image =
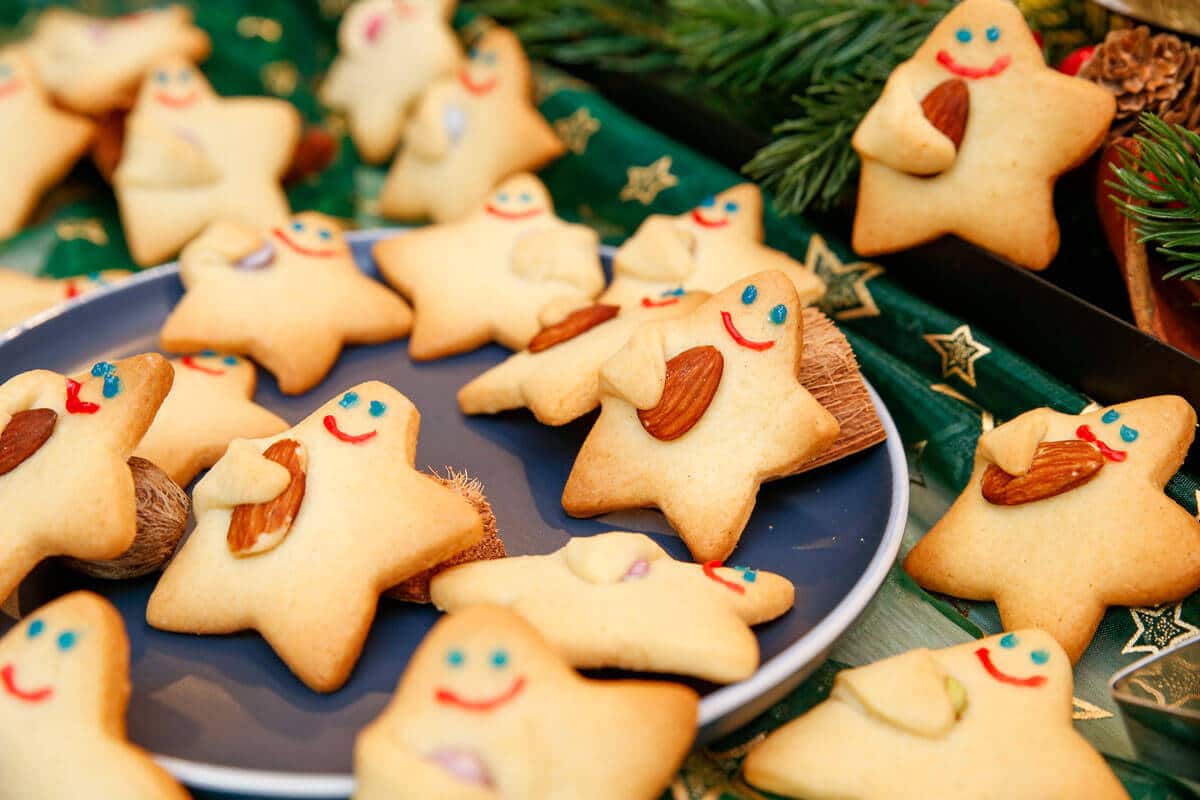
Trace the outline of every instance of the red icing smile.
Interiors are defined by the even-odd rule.
[[[543,209],[535,208],[529,209],[525,211],[515,212],[506,211],[493,205],[489,202],[486,207],[487,213],[505,220],[519,220],[531,218],[542,213]]]
[[[678,303],[680,298],[678,297],[671,297],[666,299],[658,300],[651,299],[650,297],[643,297],[641,300],[641,306],[648,308],[652,308],[669,306]]]
[[[1090,443],[1097,447],[1105,458],[1114,462],[1123,462],[1127,457],[1127,452],[1113,449],[1097,437],[1091,430],[1089,426],[1085,424],[1078,427],[1076,431],[1077,438]]]
[[[435,698],[438,703],[455,706],[464,710],[470,711],[489,712],[505,704],[519,695],[525,686],[526,681],[523,675],[514,680],[507,690],[497,696],[482,700],[470,700],[459,697],[453,690],[441,688],[436,689]]]
[[[0,98],[9,96],[19,90],[23,87],[23,82],[19,79],[14,79],[0,86]]]
[[[494,89],[497,85],[498,79],[494,77],[482,83],[476,83],[471,77],[468,69],[465,68],[460,71],[459,78],[461,83],[472,95],[479,96],[485,95]]]
[[[739,594],[744,594],[745,590],[744,586],[727,580],[716,574],[715,570],[723,566],[723,561],[719,560],[713,560],[705,563],[702,568],[705,576],[714,581]]]
[[[726,226],[729,222],[728,218],[724,218],[715,221],[705,218],[698,208],[691,211],[691,215],[694,221],[704,227],[709,228],[717,228]]]
[[[724,326],[730,337],[740,346],[757,351],[764,351],[771,348],[775,343],[773,340],[760,342],[745,338],[737,329],[729,312],[722,310],[721,315]]]
[[[155,93],[154,98],[161,104],[176,109],[186,108],[194,104],[199,97],[199,92],[195,90],[184,97],[176,97],[164,92],[159,92]]]
[[[0,678],[7,693],[21,701],[31,703],[40,703],[50,698],[53,693],[53,688],[45,687],[29,691],[24,690],[17,686],[14,677],[14,668],[11,663],[0,669]]]
[[[208,368],[196,362],[193,356],[185,356],[181,359],[181,363],[186,367],[208,375],[217,376],[225,375],[225,370]]]
[[[377,435],[377,431],[373,430],[365,434],[355,435],[346,434],[339,429],[336,419],[332,414],[325,416],[323,420],[324,426],[328,432],[340,441],[352,444],[357,444],[365,442],[373,438]]]
[[[997,668],[993,663],[990,657],[990,652],[986,647],[981,647],[974,652],[987,673],[997,681],[1010,685],[1029,688],[1036,688],[1045,684],[1047,680],[1046,676],[1037,675],[1025,678],[1020,678],[1006,674]]]
[[[80,382],[73,379],[67,378],[66,405],[66,410],[71,414],[92,414],[97,412],[100,408],[99,404],[81,400],[79,396],[82,386]]]
[[[978,68],[960,64],[946,50],[942,50],[937,53],[936,59],[945,69],[958,76],[969,79],[980,79],[998,75],[1005,71],[1011,63],[1011,55],[1006,54],[999,56],[988,68]]]
[[[76,284],[75,280],[68,280],[66,284],[66,299],[73,299],[80,296],[81,292]]]
[[[338,255],[339,251],[331,249],[324,250],[307,248],[297,243],[288,237],[286,233],[280,228],[273,228],[273,234],[291,249],[300,254],[311,257],[322,258],[328,258]]]

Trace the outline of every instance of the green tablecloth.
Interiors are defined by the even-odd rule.
[[[1091,400],[1015,354],[988,332],[925,303],[893,282],[880,266],[859,262],[842,242],[802,220],[767,218],[768,242],[809,263],[831,286],[823,307],[848,333],[865,373],[883,397],[900,428],[910,459],[912,497],[905,551],[937,520],[968,476],[979,432],[1034,407],[1046,405],[1071,413],[1087,407]],[[621,242],[650,213],[683,213],[704,197],[739,181],[738,175],[635,121],[582,84],[561,73],[540,68],[537,88],[540,106],[569,147],[568,155],[542,172],[562,216],[594,226],[608,243]],[[919,646],[942,647],[1001,630],[994,605],[936,599],[915,586],[897,566],[864,616],[835,648],[832,661],[788,699],[739,734],[691,756],[668,795],[677,798],[756,797],[735,775],[744,743],[821,699],[837,667],[865,663]],[[347,0],[256,0],[242,3],[195,3],[198,22],[214,36],[214,54],[203,68],[221,94],[274,94],[292,100],[310,120],[341,136],[345,126],[337,119],[323,118],[314,96],[320,75],[333,54],[334,30]],[[1186,787],[1132,764],[1133,750],[1106,690],[1106,681],[1120,667],[1200,631],[1200,593],[1183,602],[1158,608],[1112,608],[1076,671],[1077,729],[1112,759],[1135,800],[1196,798]],[[59,277],[130,265],[111,192],[86,163],[47,200],[31,228],[0,246],[0,263]],[[332,167],[288,191],[295,209],[315,208],[370,226],[382,223],[371,213],[383,170],[361,166],[346,141]],[[20,38],[43,1],[0,0],[0,20],[10,39]],[[1167,487],[1172,497],[1194,514],[1200,490],[1192,476],[1180,474]],[[78,5],[100,14],[132,10],[151,3],[94,0]],[[487,23],[476,20],[464,26],[468,38]]]

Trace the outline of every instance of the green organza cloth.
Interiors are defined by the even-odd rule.
[[[811,264],[830,285],[823,307],[849,336],[865,373],[895,417],[909,455],[912,497],[904,547],[906,552],[941,515],[969,475],[979,433],[1036,406],[1077,413],[1092,401],[1010,350],[986,330],[944,312],[899,287],[878,265],[859,262],[844,244],[803,219],[767,217],[768,242]],[[563,217],[594,226],[607,243],[620,243],[650,213],[678,214],[738,181],[740,176],[632,119],[583,84],[557,71],[538,69],[539,106],[569,147],[568,155],[541,172]],[[897,566],[868,610],[836,646],[831,661],[784,701],[740,732],[690,756],[666,798],[760,798],[737,777],[746,743],[824,699],[836,670],[890,656],[915,647],[944,647],[1002,630],[994,605],[935,598],[914,585]],[[274,94],[296,103],[308,121],[342,137],[343,122],[323,116],[314,94],[333,52],[336,22],[347,0],[249,0],[194,3],[198,23],[210,32],[215,46],[203,69],[220,94]],[[1106,687],[1107,679],[1124,665],[1200,631],[1200,594],[1160,608],[1112,608],[1075,673],[1077,729],[1110,758],[1134,800],[1197,798],[1186,786],[1139,764]],[[30,228],[0,245],[0,263],[42,274],[65,276],[131,266],[110,190],[86,162],[46,200]],[[338,157],[326,171],[288,189],[294,209],[320,209],[365,227],[384,223],[371,213],[384,170],[362,166],[345,140]],[[6,40],[19,40],[44,2],[0,0],[0,21]],[[1194,515],[1198,486],[1192,477],[1181,473],[1168,485],[1169,494]],[[135,10],[151,3],[95,0],[76,4],[84,11],[108,14]],[[462,26],[465,37],[477,34],[482,26],[478,19]]]

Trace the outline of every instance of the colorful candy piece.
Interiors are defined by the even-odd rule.
[[[158,629],[193,634],[222,634],[248,629],[258,630],[288,667],[313,691],[330,692],[342,687],[357,662],[382,592],[474,545],[484,535],[479,513],[462,495],[414,469],[420,415],[412,403],[395,389],[376,381],[352,387],[360,402],[345,404],[346,394],[334,398],[291,429],[268,439],[236,440],[193,491],[197,526],[155,587],[147,607],[147,622]],[[241,509],[259,504],[274,504],[253,513]]]
[[[787,797],[857,800],[924,800],[932,797],[983,800],[1002,796],[1008,800],[1129,800],[1126,793],[1103,759],[1072,726],[1073,676],[1067,655],[1049,635],[1039,630],[1023,630],[939,650],[916,650],[838,674],[829,699],[771,734],[751,750],[742,767],[747,781],[755,787]]]
[[[1037,626],[1055,637],[1075,663],[1082,655],[1109,605],[1152,606],[1182,598],[1200,588],[1200,523],[1163,493],[1163,486],[1182,464],[1194,435],[1197,416],[1185,399],[1160,395],[1074,416],[1044,408],[1030,411],[984,434],[979,440],[971,482],[947,512],[910,553],[904,567],[925,588],[969,599],[995,600],[1006,628]],[[988,485],[1000,471],[1021,488],[1020,504],[1004,504],[987,499]]]
[[[622,798],[629,800],[652,800],[660,795],[681,763],[693,739],[698,707],[696,692],[680,685],[640,681],[599,681],[582,678],[524,621],[506,609],[482,604],[441,619],[416,650],[387,709],[359,735],[355,750],[356,800],[412,800],[436,797],[478,800],[505,797],[533,800]]]

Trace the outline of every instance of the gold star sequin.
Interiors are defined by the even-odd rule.
[[[1155,653],[1185,639],[1200,634],[1200,628],[1182,619],[1183,607],[1181,603],[1153,608],[1129,608],[1135,627],[1134,634],[1121,650],[1124,655],[1141,652]]]
[[[66,241],[84,239],[98,246],[106,246],[109,242],[108,235],[100,221],[94,218],[82,220],[63,220],[56,225],[56,233],[59,239]]]
[[[1130,681],[1148,693],[1158,704],[1167,708],[1182,708],[1186,705],[1196,703],[1200,704],[1200,662],[1190,661],[1181,654],[1172,654],[1139,671]]]
[[[826,314],[836,319],[847,319],[877,316],[881,313],[867,286],[868,281],[884,273],[883,266],[867,262],[844,264],[819,235],[814,235],[810,240],[806,256],[806,266],[826,282],[826,292],[819,304]]]
[[[262,80],[267,90],[278,96],[288,96],[294,92],[299,82],[299,74],[295,65],[285,61],[279,61],[266,64],[262,70]]]
[[[1080,721],[1087,721],[1111,718],[1113,714],[1105,709],[1076,697],[1073,697],[1073,720]]]
[[[255,16],[246,16],[239,19],[236,28],[238,34],[244,38],[260,38],[264,41],[271,43],[279,42],[282,35],[282,25],[276,20],[268,18]]]
[[[969,326],[964,324],[947,334],[927,334],[923,337],[929,345],[935,349],[942,359],[942,376],[947,378],[956,375],[972,387],[976,387],[975,363],[991,352],[990,348],[975,340]]]
[[[678,184],[678,177],[671,173],[672,160],[670,156],[663,156],[645,167],[628,167],[627,172],[627,183],[620,192],[620,199],[624,201],[635,200],[647,206],[653,203],[659,193]]]
[[[582,155],[586,152],[588,141],[601,127],[600,123],[590,112],[586,107],[581,107],[570,115],[555,121],[553,125],[556,132],[566,147],[573,153],[577,155]]]

